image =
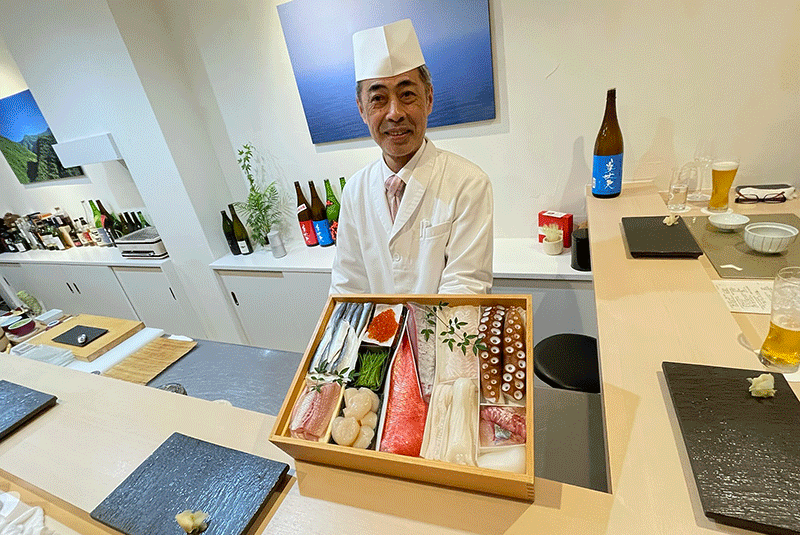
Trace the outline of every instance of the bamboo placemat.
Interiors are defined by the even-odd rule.
[[[147,383],[188,352],[198,344],[194,341],[186,341],[163,338],[157,338],[130,355],[108,370],[102,375],[144,385]]]

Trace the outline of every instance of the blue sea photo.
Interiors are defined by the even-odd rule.
[[[312,140],[316,144],[370,136],[368,130],[358,113],[356,102],[352,42],[352,34],[363,29],[382,25],[406,18],[412,19],[434,86],[434,106],[428,122],[430,127],[489,120],[495,118],[495,105],[488,0],[448,0],[433,2],[422,0],[398,0],[387,2],[368,0],[295,0],[277,6],[294,73]]]

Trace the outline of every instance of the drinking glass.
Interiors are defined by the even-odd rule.
[[[686,206],[687,194],[692,177],[696,178],[698,171],[691,162],[680,168],[673,168],[671,181],[670,181],[667,205],[669,211],[673,213],[680,213],[688,211],[690,208]]]
[[[694,182],[690,181],[689,186],[690,191],[688,195],[688,200],[693,202],[709,200],[710,196],[706,191],[710,188],[711,176],[711,166],[713,161],[714,147],[713,142],[707,139],[701,139],[698,143],[694,155],[694,163],[698,171],[697,175]]]
[[[791,373],[797,371],[800,366],[800,267],[787,267],[781,269],[775,277],[772,296],[770,327],[769,332],[759,352],[759,359],[767,367],[783,373]]]
[[[728,211],[728,205],[730,189],[739,167],[739,158],[727,156],[729,157],[716,158],[711,165],[712,183],[712,193],[708,203],[708,211],[714,213],[724,213]]]

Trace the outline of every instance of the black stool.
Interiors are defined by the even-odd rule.
[[[541,380],[552,387],[589,393],[600,393],[600,383],[598,363],[597,341],[594,337],[578,334],[565,333],[551,336],[540,341],[534,348],[534,372]]]

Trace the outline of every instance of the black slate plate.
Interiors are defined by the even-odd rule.
[[[179,434],[174,433],[89,514],[92,518],[128,535],[184,535],[183,531],[176,522],[175,515],[187,509],[204,511],[209,514],[208,526],[203,535],[239,535],[246,531],[272,492],[288,471],[288,465]]]
[[[38,391],[4,380],[0,380],[0,441],[4,438],[48,408],[56,404],[56,396]]]
[[[665,216],[648,216],[646,217],[623,217],[621,220],[625,236],[631,256],[635,258],[646,257],[679,257],[698,258],[703,252],[680,216],[675,224],[668,226],[662,222]]]
[[[76,326],[56,337],[51,341],[63,344],[84,347],[96,339],[108,332],[108,329],[99,328],[81,325],[76,325]],[[86,338],[83,342],[79,341],[79,337],[85,334]]]
[[[764,371],[759,371],[667,362],[663,362],[662,367],[680,426],[705,514],[720,523],[771,534],[800,534],[800,403],[782,374],[774,373],[776,393],[774,398],[755,398],[750,395],[748,378],[760,375]]]

